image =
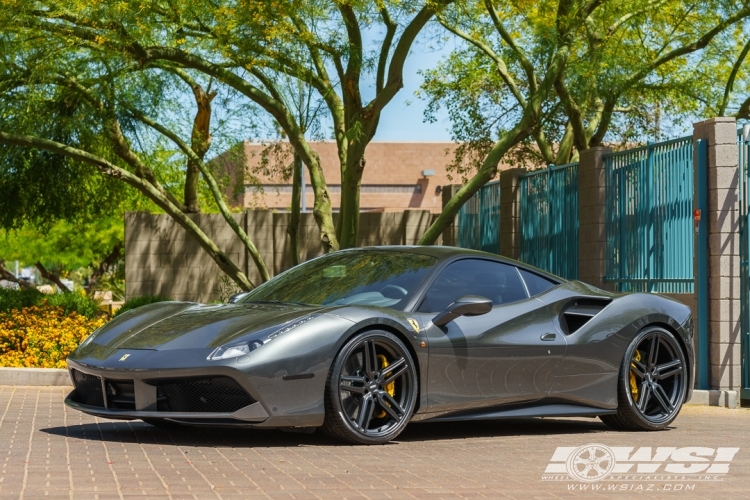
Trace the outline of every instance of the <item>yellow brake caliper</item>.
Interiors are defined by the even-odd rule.
[[[634,362],[640,362],[642,358],[640,352],[636,348],[631,365],[631,369],[629,374],[629,378],[631,393],[633,397],[634,402],[638,401],[639,394],[639,390],[635,374],[633,370],[635,366]]]
[[[390,396],[395,397],[395,381],[388,384],[384,388],[385,390]],[[384,355],[378,354],[377,356],[381,364],[381,369],[384,369],[388,367],[389,363]],[[382,418],[386,416],[385,409],[375,418]],[[390,374],[383,374],[386,376]]]

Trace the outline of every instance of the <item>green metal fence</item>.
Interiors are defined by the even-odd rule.
[[[741,399],[750,399],[750,260],[750,141],[744,138],[742,133],[738,133],[739,158],[739,189],[740,223],[739,227],[740,237],[740,285],[741,315],[741,352],[742,376]]]
[[[578,207],[578,163],[571,163],[525,174],[520,179],[521,203],[520,216],[521,242],[520,260],[527,263],[568,279],[578,279],[579,212]]]
[[[669,293],[692,293],[694,288],[692,203],[693,199],[693,142],[690,136],[605,155],[606,201],[606,281],[614,282],[618,290],[627,292],[638,291]]]
[[[500,184],[498,180],[485,185],[464,204],[459,211],[458,218],[458,246],[498,254],[500,249],[499,240],[500,218]]]

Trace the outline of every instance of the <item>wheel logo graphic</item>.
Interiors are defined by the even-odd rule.
[[[613,469],[615,464],[615,458],[614,453],[609,447],[599,444],[589,444],[580,447],[569,455],[566,465],[567,472],[571,477],[581,481],[592,482],[602,480],[609,476]]]

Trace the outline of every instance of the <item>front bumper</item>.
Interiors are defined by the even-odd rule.
[[[68,359],[68,366],[75,388],[64,401],[67,406],[91,415],[113,419],[161,419],[193,425],[257,426],[269,420],[269,414],[261,402],[257,393],[242,372],[228,366],[219,366],[208,368],[153,370],[116,370],[93,367]]]

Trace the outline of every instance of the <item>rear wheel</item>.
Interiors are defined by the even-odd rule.
[[[330,436],[343,441],[358,444],[382,444],[394,439],[402,432],[413,414],[417,398],[417,374],[413,360],[404,344],[393,334],[383,331],[369,331],[358,334],[343,347],[334,361],[328,379],[326,391],[326,414],[323,430]]]
[[[659,327],[647,327],[636,336],[628,347],[621,366],[618,384],[618,405],[617,414],[600,416],[604,423],[614,428],[625,430],[660,430],[668,427],[678,415],[684,401],[688,382],[686,360],[679,343],[673,333]]]

